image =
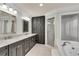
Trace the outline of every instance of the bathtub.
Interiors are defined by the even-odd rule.
[[[79,56],[79,42],[75,42],[75,41],[66,41],[66,40],[63,40],[61,42],[57,43],[58,50],[61,56]],[[66,42],[66,43],[65,42]],[[64,44],[65,43],[65,44]]]

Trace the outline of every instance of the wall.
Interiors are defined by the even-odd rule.
[[[16,9],[18,12],[16,19],[17,19],[17,30],[16,28],[17,34],[22,34],[23,32],[23,22],[21,18],[21,17],[25,16],[31,18],[31,16],[27,11],[26,13],[21,10],[13,4],[12,3],[8,4],[10,3],[7,3],[8,6],[14,8],[12,9]],[[29,21],[29,33],[31,33],[31,21]]]

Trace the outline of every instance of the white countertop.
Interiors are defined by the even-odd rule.
[[[11,44],[17,42],[21,40],[25,40],[23,39],[28,38],[37,34],[28,34],[26,35],[22,35],[15,37],[11,39],[1,40],[0,43],[0,48]]]

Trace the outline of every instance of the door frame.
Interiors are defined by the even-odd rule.
[[[53,18],[55,18],[54,21],[55,25],[54,23],[54,31],[55,35],[54,44],[55,47],[56,41],[56,15],[51,15],[53,16],[47,17],[45,19],[45,45],[49,45],[47,43],[47,25],[48,19],[55,17]]]

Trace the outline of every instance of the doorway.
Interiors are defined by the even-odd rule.
[[[55,36],[55,32],[54,28],[55,30],[54,26],[55,22],[54,21],[54,17],[47,20],[47,44],[53,47],[54,47]]]

